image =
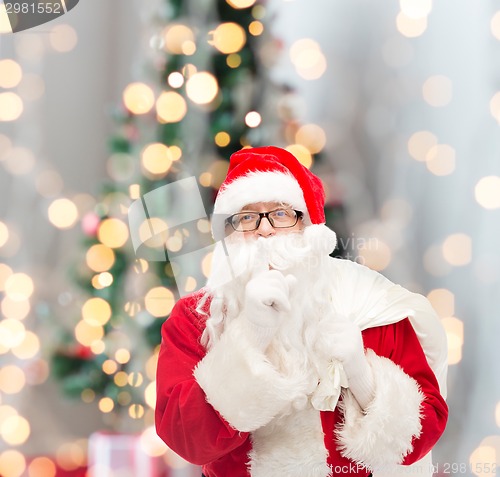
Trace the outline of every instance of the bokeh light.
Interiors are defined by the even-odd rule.
[[[103,362],[102,367],[103,372],[109,375],[116,373],[118,369],[118,365],[116,361],[109,359],[108,359]]]
[[[119,371],[114,377],[114,381],[117,386],[119,387],[123,387],[127,385],[128,383],[128,377],[127,373],[123,371]]]
[[[28,477],[56,477],[57,470],[54,461],[47,457],[41,456],[43,457],[35,457],[31,462],[28,467]]]
[[[4,291],[5,289],[5,284],[7,280],[13,273],[12,268],[7,265],[3,263],[0,263],[0,291]]]
[[[498,462],[497,461],[497,452],[495,447],[491,445],[486,445],[485,443],[481,443],[472,453],[469,459],[470,468],[473,474],[479,477],[485,477],[495,475]]]
[[[5,160],[5,157],[6,153],[10,151],[13,145],[10,137],[4,134],[0,134],[0,162]]]
[[[437,75],[429,78],[423,83],[422,91],[424,100],[430,105],[436,107],[442,107],[448,105],[452,99],[453,95],[453,85],[451,80],[447,77],[443,75]]]
[[[56,451],[56,461],[58,466],[65,471],[72,471],[77,469],[86,465],[86,457],[87,439],[81,439],[74,442],[65,442],[59,446],[59,447]]]
[[[143,406],[139,404],[132,404],[129,408],[129,416],[134,419],[141,419],[144,415],[145,410]]]
[[[456,158],[455,159],[456,154],[454,148],[446,144],[438,144],[431,147],[426,156],[426,168],[432,173],[437,176],[445,176],[454,172],[455,168]]]
[[[179,146],[175,145],[173,145],[169,147],[170,156],[171,156],[173,162],[180,160],[182,156],[182,150]]]
[[[169,91],[161,93],[156,103],[156,110],[159,118],[166,123],[173,123],[181,121],[187,112],[187,107],[185,99],[178,93],[174,91]]]
[[[67,229],[72,227],[78,219],[78,210],[74,202],[66,198],[55,199],[49,206],[48,215],[49,221],[56,227],[60,229]]]
[[[226,132],[225,131],[221,131],[216,134],[214,139],[217,146],[221,147],[225,147],[230,144],[231,139],[230,135]]]
[[[462,233],[454,234],[449,236],[443,241],[442,248],[444,259],[453,266],[463,266],[468,264],[471,262],[472,254],[472,241],[470,236]]]
[[[123,92],[123,100],[126,107],[131,113],[138,115],[148,113],[153,107],[155,103],[155,98],[153,90],[147,85],[143,83],[137,82],[128,85]]]
[[[218,94],[219,88],[215,76],[207,72],[198,72],[191,76],[186,83],[186,93],[190,100],[197,104],[203,105],[212,102]]]
[[[170,73],[167,79],[167,83],[173,88],[180,88],[184,83],[184,76],[179,72],[173,72],[171,73]]]
[[[10,449],[3,451],[0,455],[0,475],[3,477],[21,477],[25,470],[26,466],[26,461],[23,455],[19,451]],[[5,6],[2,3],[0,6],[1,7]]]
[[[404,36],[410,38],[414,38],[422,35],[426,31],[427,27],[427,17],[416,18],[412,18],[406,15],[402,11],[397,15],[396,22],[396,26],[398,31]]]
[[[177,23],[174,23],[167,26],[163,32],[163,36],[165,48],[169,53],[178,54],[190,55],[194,53],[196,48],[194,31],[186,25]]]
[[[14,273],[8,277],[5,282],[4,289],[6,294],[11,300],[16,301],[20,301],[27,300],[33,294],[34,288],[34,284],[32,278],[28,275],[24,273]]]
[[[0,330],[1,334],[0,339],[0,344],[8,349],[18,346],[22,343],[25,337],[26,333],[25,327],[22,322],[15,319],[5,319],[0,322]]]
[[[441,288],[439,289],[434,289],[429,292],[427,296],[433,307],[440,317],[446,317],[453,316],[455,312],[455,299],[454,295],[451,291],[446,289]]]
[[[416,160],[420,162],[426,162],[429,151],[438,143],[437,137],[432,133],[428,131],[418,131],[411,135],[408,141],[408,151],[411,157]]]
[[[104,397],[99,400],[98,406],[100,411],[104,413],[108,413],[112,411],[114,408],[114,403],[112,399],[108,397]]]
[[[497,11],[493,16],[490,23],[490,28],[493,35],[497,40],[500,40],[500,11]]]
[[[103,272],[109,270],[113,265],[115,261],[115,255],[112,249],[103,244],[95,244],[89,248],[86,254],[86,263],[90,269],[96,272]]]
[[[9,237],[9,231],[7,226],[4,222],[0,221],[0,247],[4,246],[7,242]]]
[[[96,279],[94,284],[94,278],[92,283],[94,287],[100,289],[108,287],[112,285],[114,281],[114,278],[112,274],[108,272],[104,272],[100,273],[94,277]]]
[[[227,174],[228,168],[228,161],[222,160],[213,161],[208,170],[205,174],[203,179],[204,181],[204,185],[207,184],[212,187],[218,189],[224,180]]]
[[[140,387],[142,384],[144,379],[142,373],[138,372],[131,372],[128,376],[127,383],[132,387]]]
[[[299,127],[295,135],[295,142],[304,146],[308,149],[311,154],[316,154],[320,152],[325,147],[326,141],[326,134],[324,130],[319,126],[315,124],[306,124]]]
[[[202,260],[201,266],[202,272],[205,277],[209,277],[211,271],[212,263],[212,253],[208,253]]]
[[[30,173],[34,168],[36,161],[35,156],[32,150],[27,147],[12,147],[4,156],[4,167],[12,174],[17,176]]]
[[[186,278],[184,284],[183,283],[183,288],[185,292],[191,292],[196,290],[197,286],[197,282],[195,278],[190,276]]]
[[[387,243],[378,238],[371,238],[365,241],[357,248],[358,256],[355,260],[373,270],[380,271],[384,270],[390,264],[392,257],[392,253],[390,248]]]
[[[248,127],[253,128],[258,127],[261,123],[262,119],[261,115],[257,112],[256,111],[252,111],[248,113],[247,113],[245,117],[245,123]]]
[[[141,153],[141,163],[143,170],[147,173],[154,175],[162,175],[166,174],[172,165],[173,160],[172,158],[172,154],[169,147],[164,144],[157,142],[146,146]]]
[[[78,36],[76,31],[71,25],[65,24],[60,24],[53,27],[50,32],[49,39],[50,44],[54,50],[60,53],[68,52],[74,49],[77,44],[78,40]]]
[[[286,147],[285,149],[294,155],[300,163],[309,169],[312,166],[313,160],[312,156],[310,152],[306,147],[301,144],[293,144]]]
[[[18,87],[18,92],[21,97],[26,101],[35,101],[42,98],[44,95],[46,90],[44,78],[38,74],[30,73],[26,73],[23,77]]]
[[[143,431],[140,438],[140,445],[141,447],[147,455],[154,457],[162,456],[167,452],[168,448],[162,440],[158,436],[155,430],[154,426],[150,426]]]
[[[26,378],[25,374],[21,368],[15,365],[5,365],[0,368],[0,391],[6,394],[16,394],[20,392],[24,387],[26,383]]]
[[[264,30],[264,26],[262,22],[256,20],[256,21],[251,22],[248,28],[249,33],[254,36],[258,36],[262,34]]]
[[[236,53],[242,49],[246,42],[246,34],[244,29],[239,24],[231,22],[226,22],[218,25],[216,29],[210,32],[212,37],[209,43],[219,50],[222,53],[227,54]]]
[[[31,331],[27,330],[24,335],[24,338],[21,343],[12,349],[12,354],[18,358],[24,360],[31,359],[39,353],[40,349],[40,340],[37,334],[36,334]]]
[[[236,53],[232,53],[234,54],[229,54],[226,59],[226,64],[231,68],[238,68],[241,64],[242,60],[240,55]]]
[[[97,234],[99,241],[108,247],[113,248],[118,248],[124,246],[129,237],[129,230],[127,224],[121,220],[116,218],[109,218],[102,221],[99,225]]]
[[[464,329],[463,322],[454,316],[443,317],[441,321],[446,333],[448,345],[448,364],[451,365],[459,363],[462,358],[462,351],[464,340]]]
[[[16,301],[13,300],[6,295],[1,301],[0,305],[0,309],[6,320],[0,323],[0,329],[6,327],[5,323],[10,323],[9,319],[16,321],[25,319],[31,309],[30,304],[28,300]],[[10,335],[5,334],[6,332],[4,328],[4,336],[0,336],[0,343],[3,343],[4,346],[7,346],[7,342],[11,340]]]
[[[158,217],[151,217],[150,219],[146,219],[139,227],[138,231],[141,242],[147,246],[153,248],[160,247],[164,246],[165,237],[165,233],[168,229],[168,225],[166,221]]]
[[[20,82],[23,76],[22,70],[20,65],[15,61],[11,59],[0,60],[0,87],[5,88],[13,88],[17,86]]]
[[[500,92],[496,92],[493,96],[490,101],[489,105],[491,114],[500,125]]]
[[[319,44],[315,41],[311,39],[306,38],[295,41],[290,48],[290,58],[299,76],[307,80],[314,80],[320,78],[326,70],[327,66],[326,58],[322,52]]]
[[[22,99],[15,93],[11,92],[4,92],[0,94],[0,121],[8,122],[17,120],[21,115],[24,108]]]
[[[26,375],[26,381],[29,386],[33,386],[37,385],[42,384],[49,378],[50,370],[49,364],[45,359],[37,358],[29,363],[29,371]]]
[[[83,306],[81,311],[83,320],[92,326],[101,326],[107,323],[111,317],[112,311],[110,304],[102,298],[98,297],[92,297],[85,302]]]
[[[182,248],[184,239],[183,235],[180,230],[176,230],[174,234],[169,236],[168,237],[165,243],[166,246],[169,252],[178,252]]]
[[[257,0],[226,0],[229,5],[236,9],[241,9],[248,8],[254,5],[256,1]]]
[[[409,18],[416,19],[424,18],[428,16],[432,10],[432,0],[399,0],[400,7],[401,11],[405,16]]]
[[[130,351],[129,350],[124,348],[119,348],[115,353],[115,359],[118,363],[123,364],[124,364],[130,361],[131,357]]]
[[[0,434],[6,443],[14,446],[23,444],[27,440],[30,435],[31,430],[30,425],[27,419],[22,416],[17,415],[11,416],[4,420],[0,425]]]
[[[147,404],[150,408],[154,409],[156,405],[156,381],[152,381],[146,388],[144,392],[146,405]]]
[[[90,347],[96,342],[100,341],[104,335],[104,330],[102,326],[94,325],[89,324],[87,321],[82,320],[75,325],[74,333],[75,337],[79,343],[85,346]]]
[[[170,289],[163,287],[155,287],[148,291],[145,297],[145,307],[149,313],[155,317],[164,317],[168,315],[171,311],[175,303],[175,299],[174,295]]]
[[[480,179],[477,183],[474,189],[475,198],[478,203],[484,208],[489,210],[496,209],[500,208],[500,177],[496,176],[487,176]]]

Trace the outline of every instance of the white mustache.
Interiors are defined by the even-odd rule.
[[[303,231],[276,235],[269,238],[226,240],[225,244],[226,250],[219,242],[215,250],[212,261],[212,269],[206,286],[209,290],[214,291],[231,282],[235,285],[239,283],[245,283],[253,276],[270,268],[284,272],[292,273],[300,268],[310,270],[318,266],[336,247],[336,236],[334,232],[322,225],[310,225]]]

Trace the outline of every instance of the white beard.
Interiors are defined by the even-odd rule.
[[[235,233],[228,237],[223,245],[222,241],[216,245],[212,259],[212,269],[205,288],[207,298],[211,298],[210,311],[202,341],[208,349],[217,341],[226,324],[240,315],[243,306],[246,283],[257,274],[270,269],[280,270],[284,275],[293,275],[297,280],[291,291],[290,298],[292,313],[286,327],[278,332],[276,339],[280,340],[288,349],[297,349],[297,339],[303,340],[302,334],[304,321],[317,318],[330,300],[329,281],[326,273],[330,259],[329,254],[334,250],[336,243],[336,234],[324,225],[310,225],[302,231],[276,235],[268,238],[247,239]]]
[[[212,271],[206,286],[206,298],[211,297],[210,310],[202,340],[209,349],[217,343],[226,326],[233,320],[238,320],[243,309],[246,284],[256,275],[270,269],[278,270],[286,276],[293,275],[297,281],[291,287],[289,296],[291,309],[266,351],[266,358],[284,378],[304,384],[305,395],[291,402],[270,422],[252,433],[252,450],[249,456],[251,475],[257,477],[278,477],[282,475],[293,477],[325,477],[331,474],[327,462],[327,456],[319,412],[313,408],[307,396],[311,396],[317,388],[321,371],[326,365],[323,358],[318,356],[314,346],[318,331],[317,322],[331,311],[332,292],[331,259],[328,255],[335,249],[336,237],[333,231],[322,225],[312,225],[297,233],[279,234],[272,237],[246,240],[234,234],[226,242],[226,251],[219,242],[212,259]]]

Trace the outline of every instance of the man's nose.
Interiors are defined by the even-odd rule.
[[[259,226],[256,230],[256,234],[260,236],[265,237],[275,235],[275,230],[272,226],[268,218],[266,217],[262,217]]]

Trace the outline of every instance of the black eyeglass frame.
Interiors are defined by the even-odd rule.
[[[239,232],[249,232],[254,231],[258,229],[263,218],[267,219],[272,227],[278,229],[289,228],[293,227],[298,223],[299,219],[303,217],[303,212],[293,209],[288,209],[279,208],[266,212],[256,212],[252,211],[244,212],[240,212],[232,215],[226,219],[226,224],[230,226],[234,231]],[[249,213],[253,214],[257,214],[260,216],[257,220],[255,228],[244,230],[239,230],[234,227],[232,219],[236,216]],[[275,226],[272,220],[268,215],[280,210],[293,210],[296,216],[295,221],[292,225],[282,226]]]

